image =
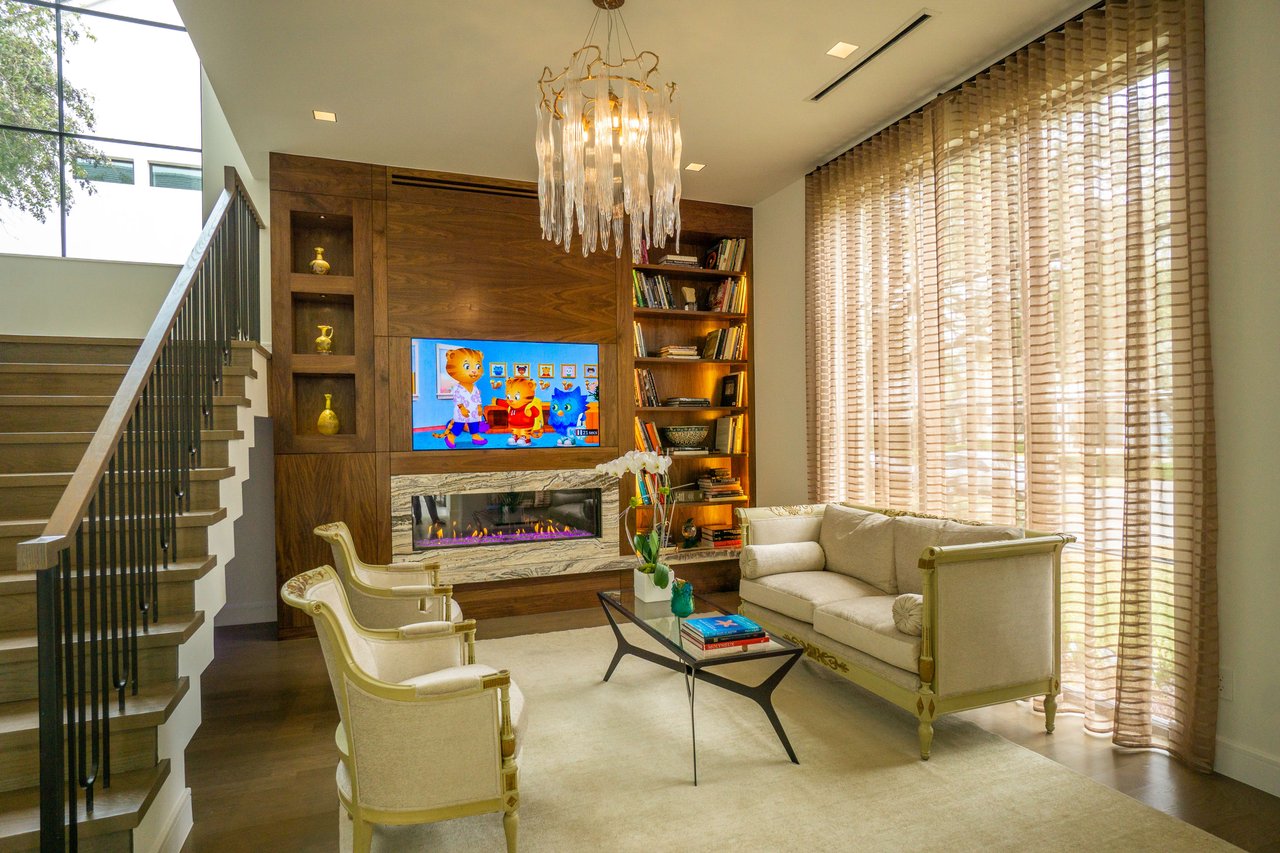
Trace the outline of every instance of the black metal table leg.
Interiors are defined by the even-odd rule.
[[[704,681],[755,701],[761,708],[771,723],[791,762],[798,765],[798,759],[792,747],[772,704],[772,694],[778,685],[799,660],[800,653],[798,649],[796,654],[785,658],[784,663],[760,684],[753,686],[734,681],[704,669],[699,671],[698,676]]]

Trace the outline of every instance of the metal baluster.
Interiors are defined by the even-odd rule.
[[[74,768],[74,776],[84,793],[86,814],[93,813],[93,800],[92,779],[89,774],[89,735],[86,724],[87,714],[86,701],[87,673],[89,668],[87,659],[85,589],[85,555],[84,530],[83,525],[75,530],[75,594],[74,598],[76,635],[75,656],[75,700],[77,712],[77,723],[75,735],[77,746],[77,763]]]
[[[66,758],[65,732],[62,707],[63,675],[62,651],[59,647],[62,624],[60,605],[60,591],[64,586],[63,551],[58,553],[57,564],[36,572],[38,681],[40,812],[40,838],[51,849],[62,850],[66,843],[65,821],[67,802],[63,781]]]
[[[140,459],[139,418],[140,404],[136,404],[128,425],[130,469],[129,474],[129,516],[131,522],[128,526],[131,544],[131,552],[128,591],[129,634],[132,639],[130,657],[131,692],[136,695],[139,689],[138,666],[138,580],[144,558],[141,526],[133,522],[141,512],[141,493],[139,483],[139,472],[142,467]]]
[[[62,584],[62,609],[64,692],[66,723],[66,744],[67,750],[66,777],[69,822],[68,841],[72,850],[76,849],[78,836],[77,830],[79,806],[78,781],[78,769],[80,764],[79,733],[81,716],[76,698],[76,648],[74,638],[74,616],[72,588],[70,549],[63,549],[60,553]]]
[[[111,560],[111,598],[110,602],[112,647],[112,684],[117,693],[117,705],[119,712],[123,714],[125,701],[124,688],[127,683],[128,662],[126,645],[121,642],[121,605],[125,598],[120,587],[125,578],[124,565],[126,554],[126,540],[122,519],[124,515],[120,477],[122,454],[127,444],[122,441],[110,460],[108,474],[108,513],[118,520],[112,537]]]
[[[94,633],[98,647],[96,658],[98,679],[95,689],[95,701],[100,702],[101,735],[100,776],[104,788],[110,785],[110,723],[111,681],[110,677],[111,639],[109,629],[109,588],[110,576],[108,552],[108,541],[111,529],[119,524],[119,520],[112,517],[107,508],[106,495],[106,477],[99,479],[95,504],[102,521],[98,526],[98,538],[97,559],[93,561],[98,592],[97,611],[97,627]]]

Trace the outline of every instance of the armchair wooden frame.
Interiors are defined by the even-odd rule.
[[[462,614],[453,603],[453,586],[438,583],[439,564],[429,563],[404,562],[381,565],[366,563],[358,557],[350,531],[344,522],[339,521],[318,525],[312,532],[329,543],[337,571],[347,590],[357,621],[370,627],[389,628],[433,618],[457,621]]]
[[[515,729],[512,720],[510,673],[506,669],[482,675],[461,687],[440,692],[423,692],[414,686],[380,680],[360,666],[347,631],[366,641],[423,644],[447,642],[462,643],[461,659],[469,664],[474,662],[475,621],[424,623],[409,630],[364,628],[353,620],[346,627],[329,603],[311,596],[317,586],[331,581],[345,600],[342,582],[332,567],[324,566],[290,578],[280,591],[286,603],[312,616],[322,640],[332,643],[331,677],[342,720],[334,736],[350,787],[347,793],[339,785],[339,800],[353,821],[353,849],[359,853],[370,850],[374,824],[407,825],[434,822],[480,814],[502,812],[508,853],[516,851],[519,798]],[[473,801],[428,808],[378,808],[365,805],[362,799],[359,739],[359,716],[353,716],[352,693],[392,703],[403,709],[426,709],[475,698],[482,694],[492,696],[498,748],[494,756],[497,785],[491,796]],[[409,786],[421,780],[405,779]]]

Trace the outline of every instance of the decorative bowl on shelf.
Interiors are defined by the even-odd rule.
[[[697,448],[703,446],[710,432],[710,427],[706,425],[678,425],[660,427],[659,431],[664,441],[671,446],[684,449]]]

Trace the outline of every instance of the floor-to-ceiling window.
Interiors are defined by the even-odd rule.
[[[198,58],[170,0],[0,0],[0,253],[133,261],[182,263],[201,229],[200,83]]]

